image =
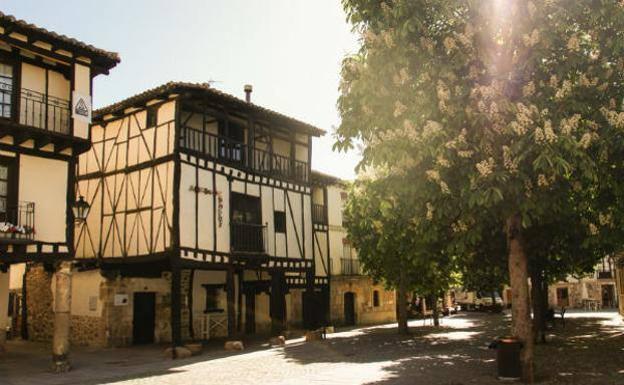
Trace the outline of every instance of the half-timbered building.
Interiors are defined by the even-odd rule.
[[[82,293],[84,303],[93,303],[91,313],[107,346],[169,341],[177,345],[186,340],[260,332],[280,332],[290,325],[299,325],[318,312],[322,290],[327,287],[327,277],[319,277],[313,250],[312,207],[310,169],[312,137],[323,134],[321,129],[249,102],[251,87],[246,85],[247,98],[243,100],[221,92],[205,84],[167,83],[95,112],[91,134],[92,148],[79,159],[78,193],[86,198],[91,207],[84,225],[76,228],[76,255],[86,275],[97,269],[97,284]]]
[[[328,277],[328,290],[324,297],[327,302],[325,309],[330,313],[326,316],[331,324],[351,326],[395,322],[396,318],[395,291],[386,289],[382,283],[373,281],[369,276],[365,275],[355,250],[349,242],[343,223],[343,210],[347,195],[345,182],[333,176],[314,171],[311,175],[312,189],[312,217],[314,232],[314,248],[316,264],[316,272],[318,276]]]
[[[120,61],[117,54],[101,50],[68,37],[51,32],[0,12],[0,311],[0,350],[6,334],[10,271],[19,272],[25,268],[43,272],[40,279],[34,279],[31,286],[35,293],[39,287],[51,295],[52,273],[56,271],[56,285],[52,289],[57,293],[54,310],[51,302],[35,295],[28,298],[35,318],[45,313],[48,338],[54,338],[54,359],[60,371],[66,369],[67,339],[69,332],[68,310],[70,303],[69,297],[70,261],[74,254],[74,219],[72,208],[75,202],[75,164],[78,156],[90,148],[89,126],[91,109],[92,81],[95,76],[105,74]],[[21,316],[24,331],[23,336],[29,336],[25,311]],[[30,307],[24,302],[23,306],[13,305],[14,312]],[[13,277],[12,281],[19,281],[20,277]],[[38,313],[37,308],[46,308]]]

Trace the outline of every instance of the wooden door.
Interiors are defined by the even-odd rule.
[[[133,310],[133,344],[137,345],[142,344],[150,344],[154,342],[155,326],[155,293],[151,292],[140,292],[134,293]]]
[[[345,292],[344,295],[344,320],[346,326],[354,326],[356,322],[355,317],[355,293],[351,292]]]

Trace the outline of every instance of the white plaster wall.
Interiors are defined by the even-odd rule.
[[[74,64],[74,87],[76,91],[82,95],[86,95],[87,96],[91,95],[90,78],[90,68],[86,66],[78,64]],[[74,135],[78,137],[84,138],[88,138],[89,130],[89,124],[81,120],[74,119]]]
[[[101,316],[103,307],[100,295],[100,286],[104,279],[101,275],[99,270],[92,270],[81,272],[74,271],[72,274],[72,284],[71,307],[71,311],[72,315],[97,317]],[[95,308],[90,308],[90,303],[95,303]]]
[[[23,277],[25,272],[26,264],[24,263],[17,264],[11,264],[9,272],[10,279],[9,290],[21,290],[23,286]]]
[[[51,242],[66,242],[66,226],[67,190],[68,178],[67,163],[63,161],[25,155],[21,155],[19,165],[19,201],[35,202],[35,236],[37,240]]]

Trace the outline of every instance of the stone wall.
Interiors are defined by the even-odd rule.
[[[53,273],[52,271],[47,271],[42,264],[30,264],[26,272],[26,294],[28,335],[30,341],[41,341],[46,342],[51,340],[53,334],[54,320],[54,315],[52,306],[53,298],[53,294],[51,289]]]
[[[106,334],[104,320],[100,317],[81,316],[73,315],[71,317],[71,324],[70,341],[71,345],[97,347],[106,347],[107,345]]]
[[[396,322],[396,304],[395,291],[391,290],[387,290],[380,284],[375,285],[370,277],[362,276],[332,276],[330,286],[330,318],[332,323],[336,325],[344,324],[345,320],[344,315],[344,294],[352,291],[355,295],[355,316],[357,325],[368,325],[393,322]],[[373,290],[379,291],[380,306],[373,306]]]

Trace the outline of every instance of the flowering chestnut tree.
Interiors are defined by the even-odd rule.
[[[624,137],[624,6],[617,0],[342,0],[350,22],[361,35],[361,50],[344,60],[338,105],[343,120],[337,131],[337,148],[342,149],[362,144],[363,166],[384,167],[396,175],[414,175],[419,180],[411,188],[428,209],[424,217],[450,225],[453,234],[449,239],[458,253],[467,252],[482,234],[481,218],[496,218],[504,227],[513,304],[511,332],[525,344],[521,357],[525,380],[533,380],[533,343],[529,300],[527,245],[532,228],[570,209],[573,203],[578,210],[573,227],[583,226],[589,240],[593,237],[598,248],[614,228],[621,228],[617,204],[623,187],[621,175]]]

